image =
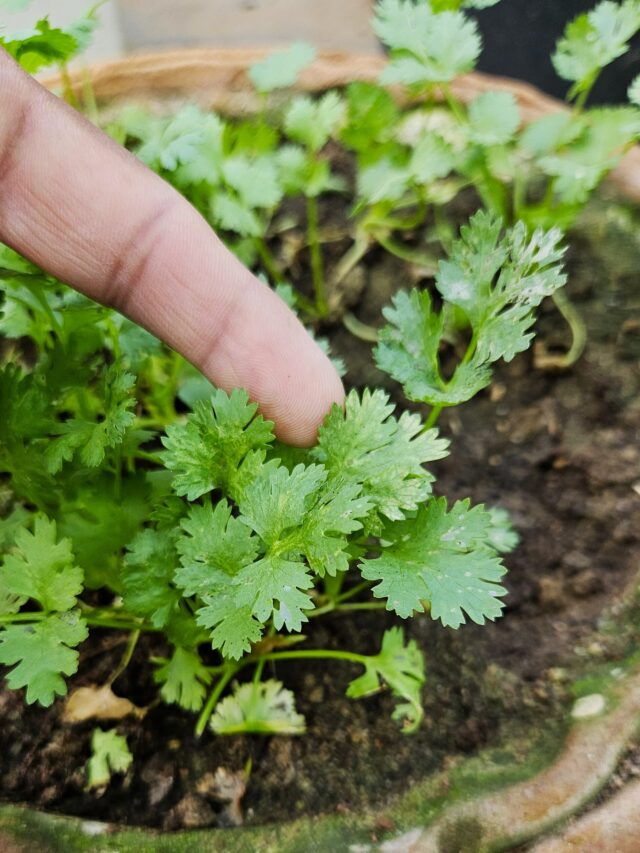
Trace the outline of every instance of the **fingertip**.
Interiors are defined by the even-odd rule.
[[[315,380],[310,383],[303,395],[298,395],[285,409],[275,415],[275,431],[278,438],[285,443],[299,447],[309,447],[315,445],[317,441],[319,428],[334,405],[344,406],[345,392],[342,382],[330,360],[321,353],[326,362],[316,373]]]

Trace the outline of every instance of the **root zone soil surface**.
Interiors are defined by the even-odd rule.
[[[117,724],[134,753],[134,767],[105,791],[85,792],[85,769],[94,724],[64,725],[59,704],[48,710],[24,706],[22,695],[0,688],[0,798],[69,814],[169,829],[236,824],[240,817],[221,788],[252,761],[252,771],[240,809],[246,824],[288,820],[303,814],[381,807],[423,777],[495,742],[505,727],[522,732],[543,729],[568,701],[564,669],[579,657],[612,658],[622,649],[610,649],[591,639],[602,613],[621,597],[637,573],[640,555],[640,282],[640,245],[620,208],[596,206],[573,236],[568,261],[571,296],[587,321],[589,341],[586,353],[572,371],[554,376],[534,369],[532,352],[499,369],[492,389],[440,421],[453,442],[452,455],[435,466],[438,492],[452,499],[464,497],[509,509],[522,538],[518,550],[507,558],[509,595],[505,617],[489,627],[466,626],[454,633],[422,617],[403,624],[426,653],[425,721],[416,736],[404,737],[390,718],[393,703],[386,694],[355,702],[344,697],[347,684],[358,672],[348,665],[286,662],[274,674],[296,693],[298,708],[307,718],[308,735],[298,738],[193,736],[194,718],[171,706],[154,705],[143,720],[128,719]],[[400,621],[385,613],[332,616],[308,626],[308,647],[347,648],[366,653],[377,651],[383,629]],[[411,284],[406,264],[373,252],[358,275],[365,288],[355,313],[365,322],[379,323],[381,307],[398,287]],[[96,632],[84,652],[74,687],[108,679],[121,655],[127,637]],[[167,651],[155,637],[144,637],[115,690],[143,706],[156,696],[147,657]],[[371,364],[370,348],[337,326],[326,331],[349,368],[348,385],[389,385]],[[537,334],[548,350],[566,343],[567,329],[550,304],[544,308]]]

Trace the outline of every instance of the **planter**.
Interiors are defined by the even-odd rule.
[[[594,679],[577,686],[577,703],[568,702],[567,674],[557,670],[544,679],[554,722],[540,733],[524,723],[504,734],[499,744],[466,759],[459,755],[446,770],[427,777],[383,808],[314,819],[306,818],[274,826],[233,830],[213,830],[164,836],[149,832],[118,829],[107,824],[44,815],[36,811],[11,806],[0,809],[0,841],[6,850],[167,850],[284,851],[315,850],[446,851],[509,848],[540,835],[588,803],[606,783],[636,731],[640,709],[640,674],[636,658],[626,656],[637,637],[636,577],[626,570],[611,585],[623,580],[630,585],[624,607],[613,594],[606,601],[619,625],[590,640],[583,629],[580,646],[587,663],[575,667],[575,674],[592,670],[594,657],[609,661]],[[214,52],[202,50],[144,57],[97,67],[92,76],[98,101],[115,104],[139,96],[161,109],[187,98],[222,110],[251,111],[254,101],[246,85],[246,70],[261,54],[254,52]],[[630,472],[638,461],[616,451],[614,439],[602,429],[597,435],[606,451],[593,456],[593,435],[577,417],[582,406],[579,382],[568,379],[562,390],[562,405],[574,395],[574,409],[569,405],[568,425],[559,421],[564,410],[551,395],[541,395],[529,411],[518,409],[514,442],[521,446],[531,439],[526,469],[509,473],[513,460],[502,446],[494,467],[513,479],[575,466],[587,455],[588,484],[603,481],[610,497],[618,486],[627,499]],[[503,634],[502,661],[507,661],[510,644],[516,657],[535,653],[556,621],[555,611],[563,608],[562,594],[548,574],[536,593],[542,606],[541,627],[518,621],[517,634]],[[324,55],[302,81],[304,89],[319,90],[357,79],[375,79],[380,66],[377,58]],[[529,87],[472,74],[459,83],[458,93],[465,99],[496,86],[509,88],[517,95],[527,120],[558,106]],[[539,516],[539,531],[554,537],[554,514],[564,512],[559,501],[553,502],[553,487],[540,476],[530,487],[547,495],[547,514]],[[496,405],[505,430],[509,429],[509,410],[502,411],[499,395],[475,409],[474,419],[483,412],[485,426],[478,429],[490,444]],[[634,198],[640,191],[640,172],[637,152],[631,152],[615,176]],[[609,329],[595,336],[593,363],[587,365],[600,383],[617,365],[597,361],[605,355]],[[484,674],[496,683],[493,700],[504,712],[511,701],[507,673],[497,666]],[[595,566],[582,565],[571,583],[587,597]],[[584,618],[589,627],[595,623],[603,602],[596,591]],[[611,557],[622,555],[631,534],[621,529],[610,536],[621,545]],[[600,456],[613,455],[618,466],[612,473],[598,468]],[[599,506],[592,506],[593,515],[579,516],[585,532],[596,522]],[[464,681],[471,663],[460,644],[458,660]],[[430,713],[447,712],[456,696],[442,703],[435,697]],[[578,478],[572,488],[587,503],[587,486]],[[487,448],[468,442],[467,462]],[[526,385],[527,376],[509,372],[510,383]],[[575,442],[555,443],[554,437],[564,430]],[[564,685],[562,698],[553,702],[554,683]],[[569,617],[563,625],[571,639],[577,635]],[[534,542],[527,559],[539,570]],[[527,608],[526,590],[519,588],[520,608]],[[610,317],[617,318],[612,284]],[[629,427],[633,422],[634,410],[625,410]],[[451,422],[452,431],[464,429],[465,423]],[[615,275],[628,281],[627,266]],[[600,309],[592,308],[593,317],[600,323]],[[466,635],[489,648],[475,633]]]

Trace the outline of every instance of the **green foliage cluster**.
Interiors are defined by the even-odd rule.
[[[536,308],[565,284],[561,227],[568,228],[600,181],[635,141],[640,130],[639,83],[632,85],[629,106],[587,109],[584,104],[601,68],[623,52],[640,25],[640,3],[606,1],[569,24],[552,59],[559,74],[570,82],[571,108],[522,127],[518,104],[507,91],[485,91],[466,105],[456,97],[456,78],[472,69],[482,49],[477,27],[464,10],[487,7],[497,0],[379,0],[373,26],[390,53],[379,84],[354,82],[341,91],[280,97],[314,58],[313,48],[299,43],[250,69],[259,109],[253,118],[236,119],[187,107],[163,117],[133,106],[123,109],[107,130],[186,196],[245,262],[265,275],[310,326],[325,318],[377,340],[374,356],[379,367],[401,384],[408,399],[432,407],[426,419],[406,411],[398,415],[383,390],[351,390],[344,408],[330,411],[309,451],[284,447],[242,389],[226,395],[145,331],[56,281],[6,247],[0,248],[0,653],[11,688],[26,688],[26,701],[49,705],[65,692],[91,628],[131,631],[132,643],[144,631],[163,635],[167,655],[151,660],[162,700],[199,714],[197,732],[301,733],[305,725],[291,693],[275,678],[263,680],[264,664],[333,659],[360,668],[347,693],[357,699],[388,688],[398,700],[394,715],[408,732],[420,725],[425,668],[421,652],[396,624],[384,633],[378,654],[306,647],[304,626],[326,615],[384,608],[403,620],[423,611],[450,628],[498,617],[503,609],[503,554],[518,542],[503,511],[435,496],[429,464],[449,453],[435,426],[441,408],[461,404],[490,384],[494,362],[512,359],[531,345]],[[423,272],[423,287],[398,291],[379,334],[362,328],[333,298],[344,278],[376,245],[416,265]],[[94,8],[78,26],[64,32],[41,20],[31,32],[0,42],[28,71],[68,61],[82,45],[97,16]],[[89,784],[97,787],[128,766],[128,750],[113,732],[96,731]],[[354,200],[344,256],[328,270],[323,213],[340,193]],[[276,250],[284,234],[303,225],[313,293],[291,288],[296,266]],[[479,208],[457,236],[446,205],[472,188]],[[386,84],[402,88],[406,104],[401,108]],[[338,166],[347,159],[355,176]],[[249,668],[253,679],[236,681]]]

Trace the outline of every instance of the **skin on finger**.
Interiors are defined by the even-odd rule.
[[[288,307],[227,250],[206,222],[175,190],[20,70],[0,49],[0,239],[46,270],[100,302],[115,307],[178,350],[224,390],[244,386],[266,416],[276,422],[276,434],[284,441],[303,446],[314,442],[319,424],[333,402],[343,403],[344,391],[334,368]]]

